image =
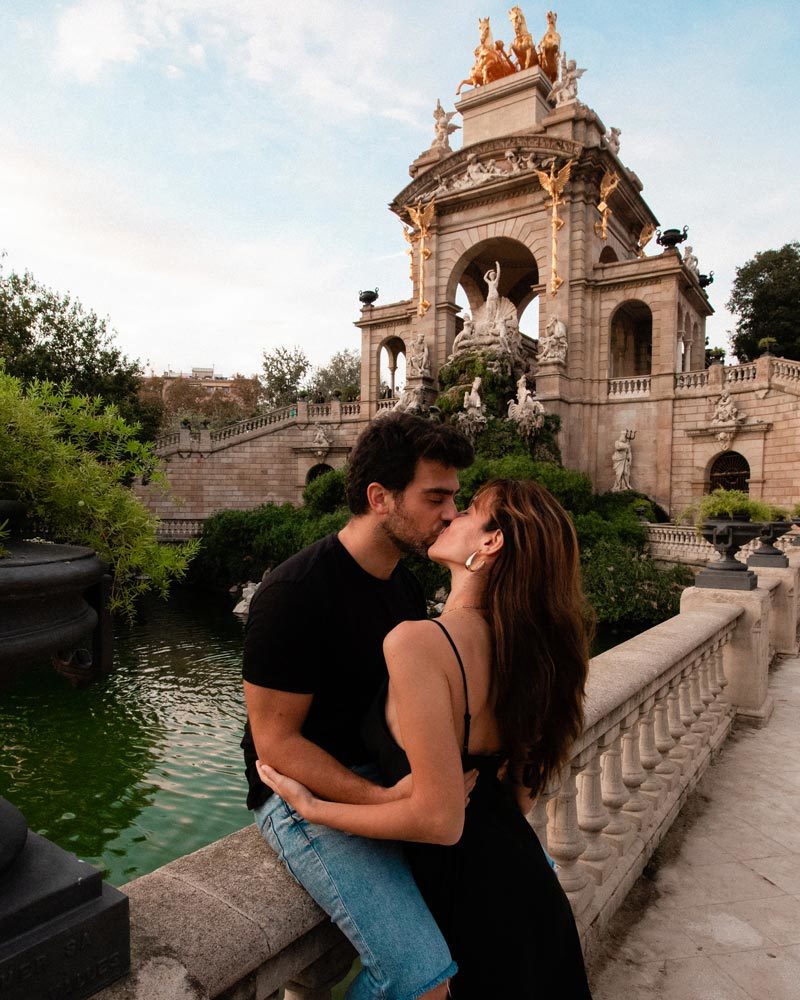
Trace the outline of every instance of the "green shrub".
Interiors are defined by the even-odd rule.
[[[342,469],[335,470],[331,469],[319,476],[306,486],[303,492],[303,502],[310,513],[317,515],[328,514],[346,506],[345,491],[346,470]]]
[[[685,566],[675,566],[662,571],[646,556],[621,543],[608,540],[599,540],[581,550],[581,563],[585,593],[599,620],[605,623],[621,623],[649,627],[679,612],[681,591],[693,583],[693,573]]]
[[[113,580],[110,602],[111,610],[132,619],[137,596],[151,590],[166,596],[171,582],[182,577],[198,546],[195,541],[179,546],[160,545],[156,538],[157,521],[128,487],[135,476],[150,476],[156,462],[151,446],[137,440],[138,427],[123,420],[115,406],[105,405],[98,399],[71,395],[68,383],[58,387],[46,382],[33,382],[24,390],[21,381],[0,370],[0,494],[27,504],[34,532],[52,541],[90,546],[111,568]]]

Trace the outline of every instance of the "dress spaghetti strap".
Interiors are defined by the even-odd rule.
[[[470,734],[471,716],[469,709],[469,701],[466,675],[461,656],[450,634],[443,624],[438,619],[432,619],[433,623],[437,625],[443,632],[452,648],[455,655],[461,672],[464,690],[465,702],[464,727],[464,738],[462,750],[462,757],[468,756],[469,738]]]

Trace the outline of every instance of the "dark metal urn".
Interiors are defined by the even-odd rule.
[[[373,290],[361,290],[359,293],[359,301],[366,307],[371,307],[378,298],[379,296],[377,287]]]
[[[688,235],[688,226],[684,226],[682,231],[676,228],[671,228],[664,230],[658,230],[657,235],[656,242],[667,250],[676,248],[678,245],[686,240]]]
[[[760,545],[748,558],[747,565],[757,567],[785,567],[789,566],[788,557],[773,544],[777,539],[792,529],[792,521],[781,521],[769,522],[761,525],[760,540]]]
[[[698,279],[701,288],[707,287],[714,282],[714,271],[712,270],[707,274],[700,274]]]
[[[792,541],[791,543],[793,547],[800,547],[800,517],[796,518],[792,518],[792,523],[797,530],[795,534],[793,534]]]
[[[763,524],[741,520],[720,518],[706,520],[700,528],[702,537],[712,545],[722,557],[720,561],[710,563],[695,577],[695,586],[702,588],[749,590],[757,588],[757,575],[734,557],[741,547],[759,536]]]

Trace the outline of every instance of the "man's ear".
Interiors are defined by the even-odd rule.
[[[390,511],[391,492],[377,482],[373,482],[368,485],[366,492],[367,500],[371,511],[383,516]]]

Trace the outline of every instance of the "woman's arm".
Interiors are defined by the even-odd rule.
[[[366,837],[446,844],[453,844],[460,838],[463,827],[465,802],[465,785],[448,681],[442,662],[448,651],[442,637],[427,622],[404,622],[386,637],[384,648],[399,725],[412,772],[411,795],[397,801],[374,805],[355,805],[321,800],[297,783],[262,765],[260,772],[266,783],[309,821]]]

